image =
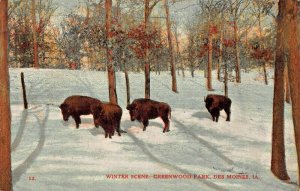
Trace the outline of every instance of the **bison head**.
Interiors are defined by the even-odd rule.
[[[104,113],[102,104],[95,104],[97,105],[92,105],[91,108],[91,113],[93,114],[94,122],[95,126],[99,126],[99,125],[101,126],[103,118],[103,113]]]
[[[68,119],[71,114],[71,109],[69,105],[64,103],[59,106],[59,107],[61,110],[63,116],[63,120],[66,121],[68,121]]]
[[[211,107],[213,104],[213,100],[214,102],[213,98],[209,97],[206,97],[205,101],[205,105],[208,111],[211,111],[212,108]]]
[[[129,114],[130,114],[131,121],[134,121],[137,117],[137,113],[136,104],[132,104],[134,103],[130,104],[125,108],[128,110],[129,110]]]

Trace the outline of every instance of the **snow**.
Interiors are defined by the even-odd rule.
[[[225,122],[226,116],[223,110],[218,123],[213,122],[204,105],[203,100],[207,93],[203,73],[198,72],[194,78],[177,76],[179,93],[172,93],[171,88],[171,77],[169,73],[151,74],[151,95],[152,99],[169,103],[172,108],[172,114],[170,132],[162,133],[162,121],[158,119],[152,120],[144,133],[141,129],[142,125],[137,122],[131,122],[129,114],[126,109],[126,95],[125,78],[122,72],[116,72],[118,102],[123,109],[121,128],[128,132],[120,137],[115,135],[112,139],[105,139],[103,130],[94,127],[91,115],[83,116],[80,128],[76,130],[74,119],[64,122],[58,105],[67,97],[71,95],[86,95],[108,101],[107,73],[94,71],[79,71],[40,69],[10,69],[12,125],[12,167],[14,191],[54,190],[59,191],[89,190],[93,191],[106,190],[114,191],[131,190],[155,190],[159,191],[172,190],[255,190],[259,191],[264,190],[293,191],[297,189],[297,167],[291,111],[291,105],[285,105],[285,127],[286,158],[288,171],[292,183],[288,184],[280,181],[274,177],[270,171],[272,120],[273,80],[267,85],[257,79],[257,72],[242,73],[242,84],[229,83],[229,96],[232,100],[232,117],[230,122]],[[140,73],[130,73],[131,100],[144,96],[144,75]],[[20,80],[20,72],[24,72],[29,106],[29,110],[23,110],[22,96]],[[214,80],[213,85],[216,93],[223,94],[223,84]],[[226,175],[249,175],[248,179],[229,179]],[[107,175],[125,175],[118,178],[110,179]],[[205,177],[210,178],[195,179],[194,175]]]

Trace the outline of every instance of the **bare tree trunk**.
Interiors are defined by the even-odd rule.
[[[192,63],[191,70],[191,76],[194,77],[194,67]]]
[[[125,74],[126,87],[126,91],[127,95],[126,93],[127,97],[126,96],[127,100],[126,98],[127,102],[127,105],[131,104],[130,103],[130,88],[129,77],[127,68],[125,65],[125,72],[124,70]]]
[[[224,93],[227,98],[228,96],[228,75],[227,66],[227,62],[225,62],[224,65]]]
[[[149,55],[149,51],[150,50],[146,49],[146,54],[144,64],[145,82],[145,97],[146,99],[150,99],[150,70]],[[144,19],[145,31],[147,32],[148,25],[150,13],[150,0],[146,0],[144,1],[145,5]]]
[[[300,67],[299,58],[300,60],[298,44],[299,46],[298,20],[297,19],[298,13],[298,2],[294,0],[287,0],[281,2],[286,4],[286,12],[288,13],[287,18],[287,32],[288,42],[289,56],[290,54],[288,65],[288,72],[290,85],[290,89],[292,104],[292,111],[294,127],[295,135],[296,148],[297,152],[298,164],[298,183],[300,180],[300,101],[299,97],[300,93]]]
[[[237,19],[234,19],[234,31],[235,47],[235,54],[236,62],[235,69],[236,77],[236,81],[237,83],[241,83],[241,75],[240,60],[240,56],[239,43],[238,30]]]
[[[177,64],[179,61],[181,65],[180,67],[182,71],[182,76],[185,77],[183,62],[182,58],[181,57],[179,46],[178,36],[177,29],[176,27],[175,34],[176,45],[177,57]],[[178,69],[179,71],[179,66]]]
[[[189,38],[188,36],[189,40],[188,53],[188,57],[187,59],[189,63],[190,73],[191,71],[191,76],[194,77],[194,57],[193,59],[194,53],[193,55],[194,42],[192,34],[189,34]]]
[[[165,6],[166,18],[167,32],[168,36],[169,52],[171,68],[172,82],[172,91],[177,93],[178,92],[177,88],[176,75],[176,70],[174,58],[173,47],[171,32],[171,26],[169,14],[168,0],[163,0],[164,8]]]
[[[213,38],[212,40],[212,35],[210,31],[211,30],[209,26],[208,35],[208,56],[207,73],[207,90],[209,91],[213,90],[212,87],[212,42]]]
[[[38,51],[38,46],[37,35],[36,26],[37,28],[36,23],[36,4],[35,0],[32,0],[31,7],[32,24],[33,40],[33,47],[34,45],[33,50],[34,58],[33,62],[34,60],[34,66],[35,68],[39,68]]]
[[[285,77],[285,101],[288,103],[290,103],[291,98],[290,91],[290,87],[288,74],[288,70],[287,63],[285,65],[284,77],[285,75],[284,79]]]
[[[262,63],[264,75],[265,84],[268,85],[268,80],[267,73],[266,62],[263,60],[262,59],[263,65]],[[261,15],[260,11],[258,16],[259,30],[260,37],[259,37],[261,40],[260,40],[262,43],[262,33],[261,20]],[[260,46],[261,50],[264,50],[264,44],[261,44]]]
[[[121,3],[121,0],[117,0],[116,6],[117,4],[116,10],[117,8],[116,13],[116,19],[118,22],[120,17],[121,11],[120,7]]]
[[[277,18],[276,54],[275,61],[274,93],[273,102],[273,114],[272,137],[272,151],[271,166],[271,170],[274,175],[281,180],[290,180],[290,179],[287,173],[286,166],[285,155],[284,132],[284,86],[283,82],[284,70],[284,38],[283,27],[285,23],[284,20],[284,4],[285,4],[284,0],[280,0],[278,4],[278,8],[279,10]]]
[[[219,57],[217,67],[217,80],[220,81],[221,79],[220,73],[220,69],[222,65],[223,53],[223,24],[221,24],[220,37],[219,53]]]
[[[266,66],[266,62],[264,60],[263,62],[263,66],[264,76],[265,84],[268,85],[268,79]]]
[[[130,103],[130,88],[129,77],[127,67],[125,54],[124,50],[122,54],[122,58],[124,69],[125,78],[126,88],[126,97],[127,105],[131,104]]]
[[[177,56],[178,60],[176,61],[180,62],[181,73],[183,77],[185,77],[184,70],[183,59],[182,61],[179,48],[179,44],[177,30],[176,28],[175,35],[176,42],[177,52]]]
[[[105,0],[106,19],[106,34],[107,42],[108,46],[106,47],[107,55],[107,67],[108,73],[109,91],[109,98],[111,103],[116,104],[118,103],[117,98],[116,88],[115,75],[114,67],[112,61],[112,50],[110,46],[111,44],[111,16],[112,0]]]
[[[0,182],[0,190],[7,191],[12,191],[12,184],[11,163],[11,131],[10,133],[11,127],[11,115],[10,106],[9,85],[9,81],[8,58],[8,25],[7,27],[8,21],[8,0],[1,0],[0,3],[0,80],[1,84],[0,89],[0,139]]]
[[[145,97],[146,99],[150,99],[150,64],[148,59],[146,57],[144,66],[145,78]]]

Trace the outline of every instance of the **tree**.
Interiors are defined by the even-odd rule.
[[[183,78],[184,77],[185,77],[184,69],[184,65],[182,57],[180,51],[179,47],[178,30],[178,23],[175,23],[175,25],[173,25],[174,29],[175,33],[174,31],[175,36],[176,46],[176,55],[177,53],[176,57],[176,59],[178,65],[180,61],[180,67],[178,67],[178,75],[179,73],[179,68],[181,68]]]
[[[260,46],[258,47],[254,47],[252,53],[251,52],[251,57],[256,60],[260,63],[262,63],[263,67],[264,79],[266,85],[268,85],[268,81],[266,67],[266,63],[273,58],[272,50],[271,50],[265,48],[261,48]]]
[[[10,49],[9,56],[10,63],[11,67],[14,64],[19,67],[28,67],[31,65],[34,67],[41,67],[46,61],[46,55],[53,53],[49,51],[51,46],[48,40],[51,38],[49,32],[51,31],[51,27],[47,27],[50,23],[51,18],[56,9],[55,5],[53,4],[53,0],[34,1],[30,0],[26,1],[14,1],[10,2],[11,6],[10,14],[8,23],[10,31],[9,38],[9,45]],[[54,63],[49,61],[48,63]]]
[[[30,23],[30,15],[27,13],[31,11],[30,10],[28,2],[24,2],[19,4],[14,3],[13,1],[14,8],[12,13],[11,11],[11,15],[9,18],[9,22],[8,24],[10,29],[9,42],[10,51],[12,56],[10,57],[11,63],[15,62],[14,63],[19,67],[29,67],[31,63],[32,65],[34,60],[32,57],[33,49],[32,47],[33,43],[32,27]]]
[[[240,43],[239,29],[238,22],[240,18],[246,9],[250,4],[251,1],[245,0],[228,0],[229,6],[229,10],[232,17],[232,20],[231,20],[233,27],[234,31],[235,47],[235,61],[236,61],[235,65],[236,81],[237,83],[241,83],[241,69],[240,56],[240,52],[239,41]]]
[[[61,48],[64,53],[68,63],[69,67],[75,69],[73,68],[80,69],[81,65],[80,61],[82,57],[82,53],[81,52],[84,42],[84,35],[82,34],[83,22],[83,18],[78,15],[72,13],[67,16],[67,17],[63,23],[61,24],[62,26],[63,31],[58,40],[59,47]]]
[[[187,54],[187,61],[188,59],[191,75],[193,78],[194,76],[195,67],[196,55],[196,50],[195,45],[196,47],[195,38],[195,34],[190,28],[187,34],[188,41],[187,52],[188,56]]]
[[[128,40],[127,35],[125,35],[125,32],[121,30],[115,32],[119,37],[117,41],[118,43],[118,47],[121,51],[121,61],[123,68],[125,77],[126,91],[126,104],[129,105],[130,103],[130,86],[129,79],[126,56],[127,45],[126,40]],[[117,0],[117,8],[115,17],[116,19],[116,24],[118,25],[120,22],[121,10],[120,6],[121,4],[121,0]],[[120,35],[117,34],[122,34]]]
[[[163,0],[164,8],[165,6],[166,18],[167,32],[168,36],[169,52],[170,62],[171,66],[172,84],[172,91],[174,92],[178,92],[177,89],[176,75],[176,71],[174,57],[173,45],[171,31],[171,26],[169,12],[168,0]]]
[[[112,36],[111,27],[111,16],[112,0],[105,0],[106,20],[105,18],[106,30],[106,37],[107,45],[106,49],[107,53],[107,66],[108,74],[109,92],[109,98],[111,103],[116,104],[118,103],[117,98],[116,88],[115,75],[114,67],[112,61],[112,53],[111,40]]]
[[[212,85],[212,72],[213,54],[213,36],[216,32],[216,27],[214,24],[213,19],[221,12],[217,11],[219,10],[219,6],[221,6],[221,1],[219,0],[208,0],[206,1],[199,1],[203,14],[207,15],[207,36],[208,54],[207,73],[207,90],[209,91],[213,90]]]
[[[217,80],[220,81],[221,79],[221,69],[220,69],[223,62],[223,39],[224,31],[223,33],[224,25],[222,20],[220,24],[220,28],[219,41],[220,41],[219,46],[219,55],[218,62],[216,67],[217,73]],[[221,18],[223,18],[223,13],[222,16]]]
[[[294,0],[285,0],[287,1],[280,0],[279,3],[285,4],[287,21],[286,33],[288,46],[289,59],[288,66],[288,72],[290,85],[290,89],[292,104],[292,112],[294,127],[296,147],[297,152],[298,166],[298,183],[300,180],[300,101],[299,97],[300,93],[300,65],[299,60],[300,58],[298,45],[299,47],[298,18],[298,1]]]
[[[233,58],[235,53],[234,52],[235,41],[234,38],[230,37],[233,36],[227,33],[231,33],[231,28],[229,32],[226,26],[224,32],[224,37],[221,43],[222,43],[222,57],[223,61],[224,81],[224,94],[227,98],[228,96],[228,73],[229,63],[233,61],[232,58]]]
[[[33,41],[33,51],[34,57],[33,61],[34,65],[35,68],[39,68],[39,64],[38,53],[39,55],[38,48],[38,44],[37,33],[36,28],[37,30],[36,19],[36,4],[35,0],[32,0],[31,5],[31,11],[32,25]]]
[[[11,191],[12,189],[11,161],[11,151],[10,147],[11,141],[11,136],[10,132],[11,122],[10,100],[9,93],[9,83],[8,58],[8,26],[7,28],[8,20],[8,0],[1,0],[0,3],[0,80],[1,84],[0,89],[0,138],[0,161],[1,159],[0,168],[0,190],[7,191]]]
[[[286,13],[285,10],[285,4],[284,0],[279,0],[278,4],[277,28],[276,45],[275,69],[274,84],[273,110],[272,140],[272,147],[271,166],[271,170],[273,174],[281,180],[285,180],[286,181],[290,180],[290,179],[287,173],[286,166],[285,155],[284,132],[284,64],[284,40],[285,40],[283,28],[286,24],[284,18]]]
[[[145,98],[151,99],[150,98],[150,67],[149,56],[149,52],[147,47],[146,45],[145,54],[144,64],[145,78]],[[160,0],[155,0],[150,6],[150,0],[144,0],[144,26],[146,33],[147,33],[149,26],[149,22],[150,16],[152,11],[155,6]]]
[[[262,22],[263,17],[266,15],[273,6],[273,2],[270,0],[253,0],[252,3],[254,10],[254,14],[258,15],[257,16],[258,24],[258,30],[259,34],[258,39],[258,45],[260,50],[262,50],[266,51],[267,48],[264,41],[265,41],[264,39],[265,33],[263,36]],[[265,59],[268,58],[268,55],[264,55],[263,57],[257,59],[262,65],[264,73],[264,76],[265,84],[268,85],[267,71],[266,64],[267,61],[269,61]],[[264,58],[264,59],[261,58],[265,57]]]
[[[285,101],[288,103],[290,103],[290,98],[291,100],[290,93],[290,86],[289,81],[287,64],[285,64],[285,69],[284,74],[285,78],[284,76],[285,80]]]

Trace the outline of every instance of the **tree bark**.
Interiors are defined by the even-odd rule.
[[[240,60],[240,56],[239,43],[238,30],[237,19],[234,19],[234,31],[235,47],[235,56],[236,62],[235,66],[236,80],[237,83],[241,83],[241,75]]]
[[[268,79],[266,65],[266,63],[263,59],[263,66],[264,76],[265,84],[268,85]]]
[[[9,81],[8,58],[8,0],[1,0],[0,3],[0,83],[1,81],[0,91],[0,141],[0,190],[7,191],[12,191],[12,183],[11,162],[11,145],[10,147],[11,141],[11,113],[10,108],[9,85]]]
[[[228,75],[227,66],[227,62],[225,62],[224,65],[224,94],[227,98],[228,96]]]
[[[146,99],[150,99],[150,70],[149,55],[149,51],[148,49],[144,50],[146,51],[144,63],[145,82],[145,97]],[[150,12],[150,0],[145,0],[144,3],[145,3],[144,18],[145,31],[147,32],[149,20]]]
[[[178,36],[177,29],[176,27],[175,34],[176,45],[177,51],[177,61],[180,62],[181,66],[180,67],[182,72],[182,76],[185,77],[184,68],[183,64],[183,60],[181,59],[180,48],[179,50],[179,45]]]
[[[39,68],[38,50],[38,48],[37,34],[36,27],[37,29],[36,22],[36,4],[35,0],[32,0],[31,7],[32,24],[33,40],[33,50],[34,58],[33,63],[34,61],[34,66],[35,68]]]
[[[284,20],[284,8],[285,4],[284,0],[280,0],[278,4],[278,8],[279,10],[277,18],[276,54],[275,61],[275,69],[274,86],[273,109],[273,114],[272,137],[272,147],[271,170],[274,175],[281,180],[285,180],[286,181],[290,179],[287,173],[286,166],[285,155],[284,132],[284,86],[283,82],[284,70],[284,38],[283,27],[285,23]]]
[[[212,25],[209,25],[208,36],[208,56],[207,73],[207,90],[209,91],[213,90],[212,87],[212,39],[213,41],[212,36],[210,29],[211,31],[210,26]]]
[[[129,77],[126,63],[126,59],[124,49],[122,55],[122,60],[124,68],[125,79],[126,87],[126,95],[127,105],[131,104],[130,103],[130,88]]]
[[[111,16],[112,0],[105,0],[106,19],[106,31],[107,45],[106,49],[107,57],[107,66],[108,74],[109,92],[109,98],[111,103],[116,104],[118,103],[117,98],[116,88],[115,75],[114,67],[112,61],[112,53],[113,53],[111,45],[111,22]]]
[[[287,29],[288,45],[289,55],[288,70],[290,86],[290,90],[292,103],[292,112],[293,120],[295,135],[296,148],[297,152],[298,164],[298,183],[300,180],[300,101],[299,97],[300,93],[300,77],[299,79],[300,74],[299,51],[298,44],[299,46],[298,29],[298,23],[297,19],[298,13],[298,2],[295,0],[287,0],[283,2],[286,4],[287,22]]]
[[[262,57],[262,63],[263,61],[262,67],[263,65],[263,69],[265,84],[268,85],[268,80],[267,73],[266,62]],[[264,42],[262,40],[262,34],[261,19],[261,12],[259,12],[258,16],[259,32],[260,37],[258,38],[260,38],[260,42]],[[261,44],[260,45],[260,49],[263,50],[264,50],[264,46],[265,47],[263,43]],[[259,9],[260,11],[260,8]]]
[[[165,6],[166,18],[167,32],[168,36],[169,52],[170,62],[171,66],[172,84],[172,91],[177,93],[178,92],[177,88],[176,75],[176,70],[174,58],[173,48],[173,44],[171,32],[171,26],[169,14],[168,0],[163,0],[164,8]]]
[[[291,98],[290,93],[290,87],[288,74],[288,70],[287,63],[285,65],[284,77],[285,75],[285,99],[286,103],[290,103]]]
[[[178,72],[178,76],[180,76],[180,71],[181,67],[179,67],[180,59],[181,59],[180,56],[179,44],[178,39],[177,29],[175,29],[175,35],[176,49],[176,64],[179,66],[177,68]]]
[[[222,65],[223,59],[223,24],[221,24],[220,37],[219,53],[219,57],[217,67],[217,80],[220,81],[221,79],[221,71],[220,69]]]

